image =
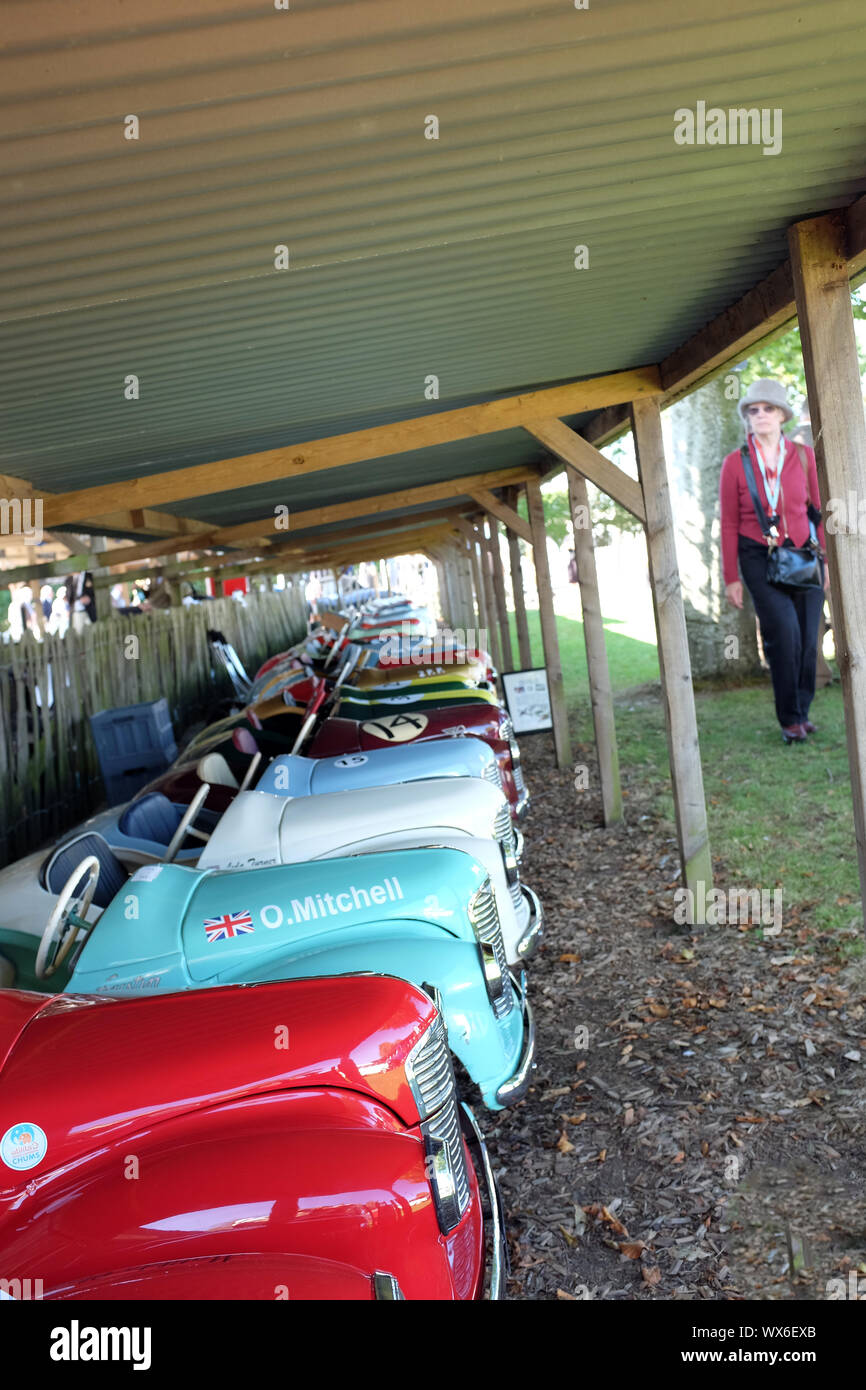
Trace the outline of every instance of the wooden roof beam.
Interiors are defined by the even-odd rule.
[[[171,513],[145,509],[126,509],[93,518],[79,518],[80,522],[94,528],[104,527],[106,531],[128,532],[132,534],[153,532],[158,534],[164,531],[170,535],[191,535],[209,529],[208,524]],[[0,495],[9,498],[28,498],[41,499],[44,505],[55,500],[58,494],[47,491],[20,477],[0,474]],[[75,533],[71,533],[69,539],[75,543]]]
[[[81,489],[46,499],[45,524],[52,527],[105,513],[119,507],[143,508],[282,480],[520,427],[525,421],[553,415],[571,414],[657,394],[661,388],[656,367],[644,367],[450,410],[262,452]]]
[[[302,533],[304,529],[356,519],[365,512],[372,522],[379,512],[401,510],[431,502],[451,500],[456,497],[470,495],[472,486],[493,487],[522,482],[538,476],[537,469],[524,467],[515,469],[501,469],[378,495],[369,498],[290,513],[290,532],[275,532],[273,515],[231,527],[212,528],[189,538],[157,540],[101,552],[100,568],[108,568],[186,550],[214,548],[266,540],[283,549],[282,538],[292,536],[291,544],[303,545]],[[93,566],[93,556],[87,553],[61,561],[45,562],[20,569],[0,572],[0,584],[43,577],[60,576]]]
[[[764,340],[784,328],[796,318],[793,270],[789,258],[660,363],[659,372],[664,397],[660,404],[663,408],[696,387],[701,381],[733,362],[742,360]],[[848,278],[853,278],[866,268],[866,198],[864,194],[844,211]],[[583,431],[583,437],[596,445],[607,443],[630,428],[629,406],[615,403],[599,412]]]
[[[528,523],[519,514],[503,501],[499,500],[489,489],[478,489],[472,491],[471,496],[479,505],[495,519],[501,521],[511,530],[529,544],[532,544],[532,533]]]
[[[558,418],[535,422],[526,428],[537,439],[560,461],[579,473],[645,523],[646,514],[639,482],[629,477],[623,470],[606,458],[591,444]]]

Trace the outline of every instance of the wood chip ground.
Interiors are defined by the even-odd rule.
[[[866,970],[792,911],[784,914],[781,934],[765,938],[760,925],[677,926],[673,914],[678,871],[677,845],[652,812],[649,792],[627,787],[625,824],[604,830],[599,797],[574,789],[570,772],[557,770],[545,736],[523,739],[524,763],[533,800],[522,877],[542,896],[547,922],[544,944],[528,975],[538,1029],[538,1064],[528,1098],[510,1111],[484,1117],[505,1203],[511,1264],[508,1296],[517,1299],[812,1300],[866,1293]],[[721,864],[716,884],[727,888]]]

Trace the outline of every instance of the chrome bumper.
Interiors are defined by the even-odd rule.
[[[515,1103],[525,1095],[535,1063],[536,1033],[533,1013],[526,997],[524,973],[522,971],[519,981],[513,972],[509,972],[512,982],[520,1000],[523,1019],[524,1038],[521,1059],[517,1069],[509,1079],[501,1084],[496,1093],[496,1103],[504,1108]]]
[[[492,1250],[488,1299],[499,1300],[503,1294],[506,1272],[506,1248],[504,1218],[501,1197],[492,1167],[485,1139],[470,1108],[465,1102],[461,1102],[463,1129],[467,1142],[476,1155],[476,1171],[482,1191],[482,1202],[486,1204],[489,1214],[485,1213],[485,1225],[491,1237]]]
[[[526,929],[517,942],[517,953],[521,960],[527,960],[535,954],[543,934],[544,926],[544,913],[543,908],[536,894],[525,884],[521,883],[521,891],[524,897],[528,901],[530,912],[529,922]]]

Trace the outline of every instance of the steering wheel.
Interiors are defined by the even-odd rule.
[[[40,942],[34,968],[34,975],[40,979],[50,978],[69,954],[80,930],[90,930],[93,925],[85,920],[92,903],[100,872],[100,861],[93,855],[87,857],[75,868],[66,881],[51,912]],[[75,896],[75,891],[86,873],[87,879],[83,891]]]
[[[291,749],[291,754],[297,754],[303,746],[316,723],[318,716],[318,711],[313,711],[304,721]]]
[[[210,783],[204,782],[196,793],[183,815],[161,861],[166,864],[172,863],[184,840],[192,823],[198,814],[210,790]],[[196,832],[200,838],[207,839],[201,832]]]

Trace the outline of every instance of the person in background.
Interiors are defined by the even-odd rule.
[[[56,592],[53,600],[51,614],[48,625],[48,631],[52,634],[56,634],[63,637],[68,629],[70,621],[70,612],[67,594],[67,589],[65,585],[61,585]]]
[[[322,587],[321,580],[316,572],[310,575],[305,588],[305,596],[309,609],[309,619],[315,620],[319,617],[318,603],[322,596]]]
[[[50,584],[44,584],[40,591],[40,601],[42,606],[43,614],[47,624],[50,619],[52,613],[54,598],[54,592]]]
[[[89,622],[95,622],[97,617],[94,586],[91,574],[87,571],[68,576],[66,584],[70,613],[70,625],[76,633],[86,630]]]
[[[817,729],[808,716],[815,690],[818,623],[825,599],[821,588],[792,589],[770,584],[766,577],[768,545],[753,506],[739,449],[724,458],[720,483],[723,574],[727,599],[735,608],[743,608],[743,581],[750,592],[759,621],[763,648],[770,667],[777,716],[785,744],[804,742]],[[747,430],[747,441],[760,502],[768,521],[777,516],[778,544],[788,543],[800,549],[810,539],[809,506],[820,521],[820,500],[814,451],[804,445],[805,467],[794,443],[782,434],[782,425],[794,417],[782,385],[771,378],[754,381],[737,406]],[[824,539],[823,526],[816,527],[823,555]],[[824,567],[824,589],[829,585],[829,573]]]

